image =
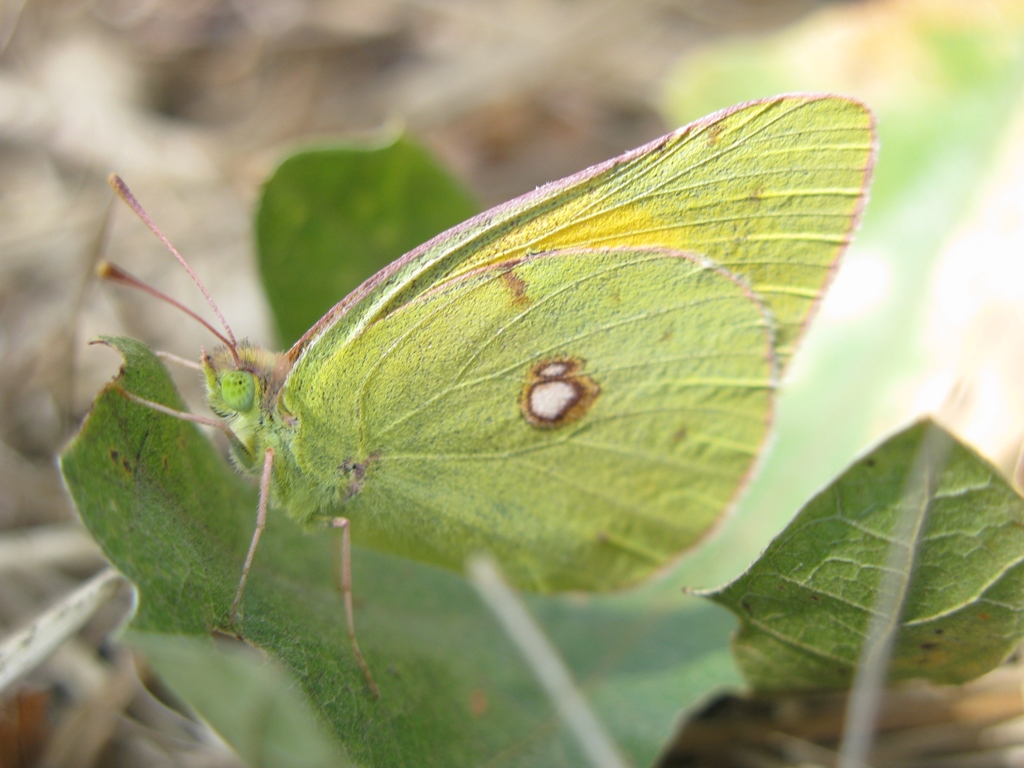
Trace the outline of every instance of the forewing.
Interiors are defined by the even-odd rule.
[[[295,361],[310,344],[347,342],[368,326],[452,277],[530,254],[578,248],[660,248],[705,255],[748,282],[778,322],[777,353],[783,364],[852,230],[863,204],[874,155],[874,134],[871,113],[860,103],[836,96],[790,95],[742,105],[710,116],[626,154],[544,187],[449,230],[384,270],[334,308],[289,353]]]
[[[492,550],[518,585],[538,590],[614,588],[641,580],[705,534],[729,505],[762,443],[767,428],[773,373],[770,319],[750,289],[727,270],[692,255],[660,249],[614,249],[550,252],[479,270],[434,288],[369,327],[356,339],[296,371],[289,385],[303,432],[292,448],[307,477],[321,487],[337,482],[339,469],[359,481],[340,511],[352,520],[354,538],[377,548],[458,568],[475,549]]]

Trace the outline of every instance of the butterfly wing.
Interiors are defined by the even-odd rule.
[[[337,504],[352,521],[354,538],[380,549],[460,569],[467,554],[485,548],[497,555],[516,584],[539,590],[612,588],[637,582],[708,532],[739,489],[766,435],[774,383],[860,212],[875,148],[871,116],[861,104],[834,96],[785,96],[720,112],[641,148],[494,209],[434,239],[369,280],[318,323],[288,355],[293,363],[281,399],[299,424],[287,459],[297,467],[283,496],[328,515]]]

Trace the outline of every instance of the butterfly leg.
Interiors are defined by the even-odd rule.
[[[375,699],[380,697],[379,690],[359,647],[354,628],[354,615],[351,583],[350,522],[346,517],[333,518],[330,525],[342,531],[339,554],[338,587],[343,595],[346,617],[347,631],[356,659],[362,671],[367,684]]]
[[[267,448],[265,455],[263,470],[261,479],[256,526],[243,567],[242,572],[231,608],[230,621],[232,625],[236,623],[248,576],[259,540],[265,527],[269,500],[269,487],[274,454],[273,449]]]

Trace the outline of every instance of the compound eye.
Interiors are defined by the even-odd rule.
[[[222,376],[220,383],[220,392],[224,402],[227,407],[237,412],[245,412],[252,407],[255,395],[255,384],[252,374],[244,371],[232,371]]]

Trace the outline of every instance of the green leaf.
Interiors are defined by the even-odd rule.
[[[219,666],[202,653],[193,664],[180,662],[212,644],[208,635],[233,632],[281,663],[322,726],[353,763],[370,766],[421,765],[567,766],[580,763],[579,752],[506,636],[465,581],[453,573],[354,547],[352,562],[358,638],[382,691],[378,702],[369,695],[346,638],[341,598],[334,587],[332,533],[306,532],[273,511],[251,573],[238,626],[226,621],[255,519],[256,490],[240,480],[193,425],[128,401],[118,388],[180,409],[181,404],[161,364],[139,341],[109,339],[127,360],[120,377],[99,396],[84,426],[62,457],[62,471],[83,520],[115,565],[138,586],[140,603],[127,640],[159,654],[158,666],[168,683],[246,756],[294,750],[294,742],[238,718],[239,696],[263,688],[264,669],[246,655]],[[738,682],[726,645],[734,623],[728,613],[663,582],[644,589],[600,598],[574,596],[529,598],[529,606],[565,654],[574,675],[616,741],[638,765],[652,762],[670,735],[680,708],[691,706],[715,690]],[[321,765],[323,744],[309,744],[308,753],[293,753],[294,765]],[[258,745],[247,739],[259,732]]]
[[[960,683],[982,675],[1004,660],[1024,636],[1024,501],[987,462],[951,437],[948,457],[932,480],[926,508],[908,489],[908,481],[930,430],[942,431],[927,421],[893,436],[852,465],[837,480],[811,500],[754,565],[736,581],[707,595],[740,616],[741,627],[732,645],[745,676],[756,688],[767,690],[834,688],[850,684],[889,565],[890,547],[906,548],[912,568],[901,576],[903,607],[890,670],[890,681],[924,678],[938,683]],[[921,525],[900,525],[906,515],[920,519]]]
[[[306,150],[286,159],[265,184],[256,221],[259,265],[281,339],[290,345],[362,281],[419,244],[476,213],[476,206],[464,188],[425,151],[402,137],[385,146],[337,147]]]

